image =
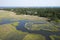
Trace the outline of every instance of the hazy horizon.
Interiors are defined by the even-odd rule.
[[[0,7],[60,7],[60,0],[0,0]]]

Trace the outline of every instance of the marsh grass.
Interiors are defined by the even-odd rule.
[[[28,34],[28,36],[27,34],[23,40],[45,40],[45,37],[39,34]]]
[[[60,40],[60,36],[52,35],[50,36],[51,40]]]

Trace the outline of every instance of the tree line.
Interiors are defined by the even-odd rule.
[[[23,14],[24,15],[36,15],[40,17],[45,17],[49,18],[53,20],[58,19],[60,19],[60,8],[4,8],[0,9],[1,10],[6,10],[15,12],[17,15]]]

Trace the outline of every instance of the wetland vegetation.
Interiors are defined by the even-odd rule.
[[[0,8],[0,40],[60,40],[60,8]]]

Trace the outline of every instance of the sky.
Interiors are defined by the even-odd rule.
[[[0,7],[60,7],[60,0],[0,0]]]

